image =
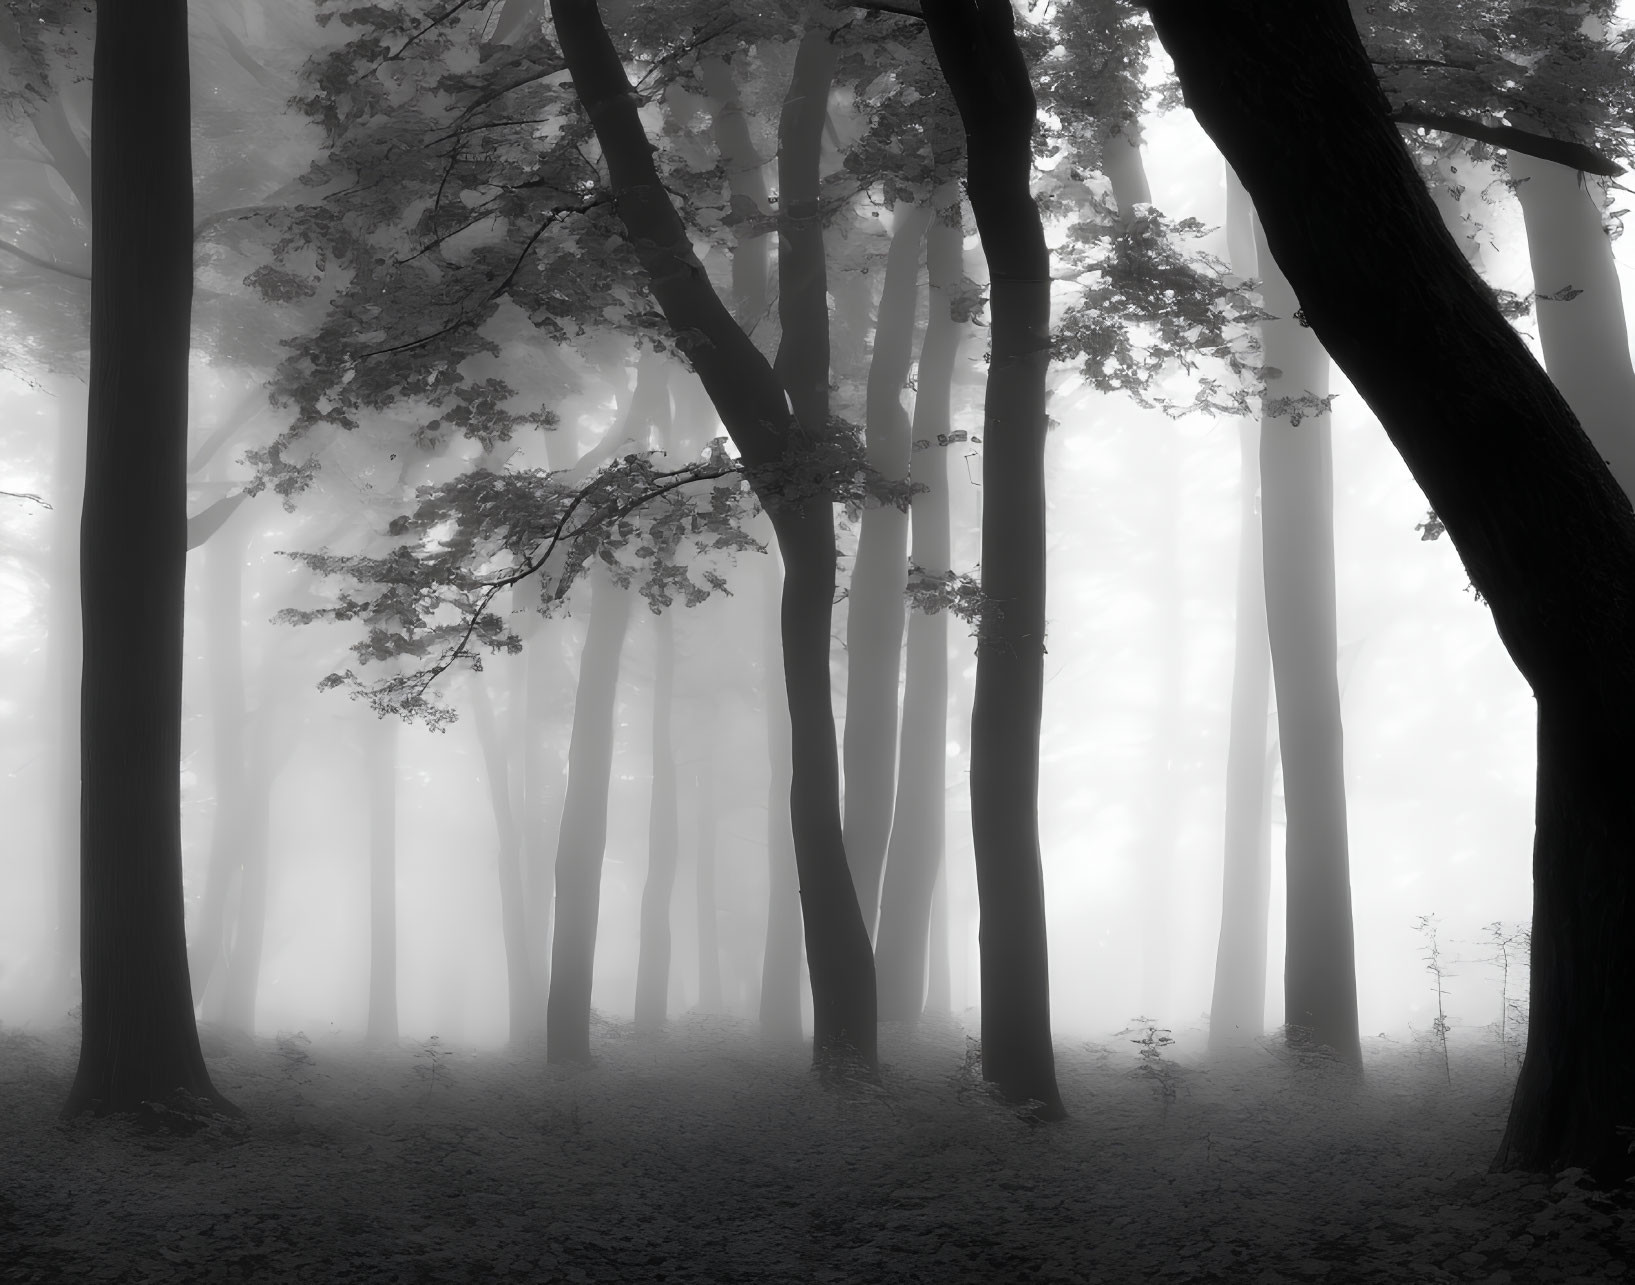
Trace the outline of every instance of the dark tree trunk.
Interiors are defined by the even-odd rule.
[[[892,826],[896,779],[899,679],[902,664],[909,515],[893,505],[873,504],[862,513],[848,599],[846,719],[844,733],[844,842],[865,922],[874,935],[881,892],[881,876]],[[868,462],[883,476],[897,481],[909,475],[911,447],[910,419],[901,399],[912,359],[920,249],[931,209],[903,203],[897,206],[875,328],[874,346],[867,379],[865,444]]]
[[[547,1003],[547,1059],[554,1064],[589,1059],[591,994],[613,749],[615,701],[622,649],[633,605],[633,591],[616,585],[600,566],[591,571],[590,612],[578,681],[569,754],[568,783],[558,840],[556,863],[556,920],[551,959],[551,986]]]
[[[619,216],[651,283],[653,295],[678,335],[770,511],[786,570],[782,618],[785,676],[791,719],[792,763],[791,811],[815,1010],[815,1056],[850,1047],[871,1064],[876,1058],[875,999],[872,951],[845,859],[839,808],[839,769],[829,677],[830,622],[835,585],[833,509],[824,492],[788,498],[793,463],[828,431],[826,421],[810,423],[800,409],[820,391],[805,369],[784,368],[799,394],[796,420],[790,413],[783,384],[716,295],[658,175],[624,68],[606,33],[594,0],[551,0],[557,35],[579,97],[601,141]],[[789,173],[782,184],[792,236],[805,235],[816,217]]]
[[[648,870],[644,884],[640,916],[640,935],[634,1017],[638,1030],[662,1029],[667,1017],[672,950],[671,915],[677,860],[679,815],[676,758],[672,732],[676,649],[674,619],[668,611],[655,618],[655,671],[653,691],[652,768],[648,847]]]
[[[1450,238],[1401,141],[1343,0],[1219,0],[1213,5],[1154,0],[1150,10],[1193,111],[1255,199],[1269,245],[1319,338],[1380,419],[1457,546],[1474,586],[1491,607],[1500,636],[1540,704],[1529,1042],[1496,1167],[1550,1170],[1579,1165],[1608,1176],[1629,1170],[1628,1142],[1617,1130],[1635,1119],[1635,874],[1629,851],[1635,831],[1635,743],[1628,735],[1635,711],[1635,517],[1624,494],[1570,410]]]
[[[511,790],[510,773],[487,685],[487,671],[472,674],[469,681],[475,724],[496,825],[497,874],[508,991],[508,1039],[513,1048],[525,1040],[532,1030],[536,1008],[531,965],[528,954],[519,821]]]
[[[81,580],[83,617],[81,863],[82,1048],[64,1114],[87,1109],[128,1111],[181,1090],[228,1108],[211,1083],[199,1047],[187,967],[181,863],[179,782],[186,522],[185,466],[193,236],[187,14],[181,0],[100,0],[97,10],[93,105],[93,271],[86,487],[81,536]]]
[[[1044,1116],[1062,1116],[1051,1037],[1045,909],[1037,804],[1045,622],[1045,379],[1050,359],[1050,264],[1040,216],[1029,187],[1036,105],[1009,0],[941,0],[924,10],[937,58],[957,102],[966,131],[967,187],[990,271],[991,353],[984,411],[982,590],[987,603],[981,621],[973,714],[971,776],[973,831],[981,913],[982,1049],[983,1073],[1011,1098],[1039,1101]]]
[[[1333,521],[1332,420],[1319,401],[1328,394],[1328,356],[1313,332],[1294,318],[1300,304],[1258,232],[1257,250],[1264,306],[1272,316],[1261,323],[1264,362],[1281,373],[1265,381],[1260,441],[1264,589],[1285,797],[1286,945],[1284,968],[1285,1039],[1291,1047],[1329,1047],[1345,1063],[1361,1068],[1343,757],[1343,734],[1338,683]]]
[[[909,615],[899,774],[882,896],[876,960],[881,1018],[909,1022],[920,1016],[926,992],[926,963],[935,885],[945,857],[948,665],[947,613],[915,611]],[[957,192],[951,206],[937,213],[928,235],[929,315],[918,368],[918,388],[912,427],[913,449],[912,481],[927,488],[912,500],[912,563],[930,575],[946,573],[950,562],[949,500],[946,440],[951,429],[950,404],[954,364],[967,327],[951,315],[948,290],[963,277],[963,232]],[[946,941],[941,965],[946,976]]]
[[[1247,416],[1240,421],[1240,517],[1233,680],[1227,757],[1221,922],[1210,1014],[1209,1047],[1216,1053],[1255,1042],[1264,1032],[1270,880],[1269,821],[1265,804],[1270,774],[1267,751],[1270,656],[1267,634],[1260,511],[1259,426]],[[1235,174],[1228,172],[1228,234],[1232,271],[1242,277],[1257,277],[1253,207]]]
[[[395,1044],[399,1037],[397,992],[396,875],[396,825],[399,722],[394,716],[374,719],[365,729],[365,763],[369,832],[370,968],[366,1039],[373,1045]]]

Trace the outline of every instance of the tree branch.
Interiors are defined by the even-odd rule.
[[[908,17],[923,22],[926,16],[918,9],[890,3],[885,0],[853,0],[851,7],[877,12],[888,13]]]
[[[28,253],[10,242],[0,240],[0,250],[10,254],[36,267],[61,274],[78,280],[91,281],[90,273],[37,257]]]
[[[1508,149],[1589,173],[1611,177],[1625,173],[1624,169],[1598,150],[1577,142],[1549,137],[1507,125],[1489,125],[1454,115],[1431,112],[1420,108],[1404,107],[1391,112],[1391,119],[1399,125],[1423,127]]]

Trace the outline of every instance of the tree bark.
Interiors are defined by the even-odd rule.
[[[1268,708],[1271,682],[1260,511],[1260,430],[1257,421],[1246,416],[1239,421],[1240,475],[1239,531],[1233,678],[1227,758],[1222,910],[1210,1015],[1209,1046],[1214,1054],[1254,1043],[1264,1032],[1270,884],[1269,819],[1265,805],[1270,775],[1267,752]],[[1241,278],[1257,277],[1253,206],[1236,175],[1228,169],[1228,234],[1232,271]]]
[[[927,945],[931,928],[934,891],[944,861],[947,795],[948,614],[915,610],[909,614],[899,773],[882,896],[876,959],[881,1017],[887,1020],[912,1021],[920,1016],[926,993]],[[930,576],[948,572],[950,561],[950,525],[946,443],[952,427],[950,406],[953,369],[968,326],[951,315],[948,290],[963,277],[963,230],[957,189],[930,226],[927,250],[930,308],[920,356],[912,431],[912,481],[927,488],[915,496],[911,510],[912,563]],[[946,974],[946,942],[941,963]]]
[[[863,510],[848,596],[846,716],[843,747],[845,848],[867,928],[875,934],[896,789],[899,677],[902,669],[909,515],[893,505],[873,504]],[[865,448],[869,464],[887,479],[900,480],[909,474],[911,449],[910,419],[901,399],[912,359],[920,250],[931,208],[901,202],[896,210],[875,329],[874,346],[867,379]]]
[[[967,187],[990,271],[991,355],[984,411],[983,519],[981,549],[983,608],[972,721],[971,790],[976,863],[981,911],[982,1071],[1008,1098],[1037,1101],[1047,1118],[1064,1115],[1056,1082],[1051,1037],[1045,907],[1037,806],[1045,621],[1045,381],[1050,355],[1050,264],[1040,215],[1029,188],[1036,107],[1009,0],[940,0],[925,7],[926,25],[966,130]]]
[[[394,716],[376,718],[366,726],[364,748],[369,829],[370,970],[366,1038],[370,1044],[389,1045],[398,1042],[396,898],[396,828],[399,722]]]
[[[792,752],[791,810],[815,1011],[814,1056],[850,1048],[871,1065],[876,1059],[875,1001],[872,953],[845,859],[839,811],[839,769],[829,675],[830,622],[835,584],[833,511],[821,482],[812,494],[789,494],[796,464],[827,431],[826,419],[813,424],[800,409],[820,391],[804,372],[784,368],[801,392],[793,417],[779,378],[717,297],[658,175],[625,72],[592,0],[552,0],[557,35],[578,95],[601,141],[618,214],[649,279],[653,295],[679,337],[769,509],[786,567],[782,620],[786,688],[790,709]],[[781,180],[787,212],[801,215],[804,200],[787,172]]]
[[[1546,1170],[1579,1165],[1606,1177],[1628,1172],[1631,1157],[1617,1127],[1635,1119],[1635,869],[1628,856],[1635,827],[1635,745],[1628,732],[1635,715],[1635,512],[1571,410],[1504,317],[1447,232],[1404,148],[1343,0],[1219,0],[1213,5],[1151,0],[1153,22],[1177,69],[1189,105],[1253,196],[1269,244],[1318,337],[1380,419],[1453,540],[1507,648],[1540,704],[1529,1041],[1496,1167]]]
[[[185,468],[192,270],[192,201],[187,14],[179,0],[137,6],[126,0],[99,0],[94,61],[93,271],[86,481],[80,563],[83,619],[81,861],[81,955],[83,1035],[78,1067],[64,1110],[131,1111],[180,1090],[231,1110],[212,1084],[200,1052],[188,978],[181,865],[179,780],[186,526]]]
[[[1635,377],[1620,283],[1608,236],[1584,173],[1511,150],[1507,164],[1522,207],[1535,290],[1535,307],[1546,370],[1627,495],[1635,497]]]

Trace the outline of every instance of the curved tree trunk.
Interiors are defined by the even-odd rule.
[[[882,896],[876,960],[881,1018],[909,1022],[919,1017],[925,996],[928,936],[931,932],[934,893],[945,858],[948,668],[948,613],[915,610],[909,614],[899,776]],[[950,314],[948,290],[963,277],[963,232],[957,188],[950,203],[936,215],[928,236],[930,311],[920,357],[913,425],[913,481],[927,488],[915,496],[912,507],[912,564],[929,576],[949,571],[950,547],[947,447],[953,370],[967,327]],[[933,978],[938,967],[937,942],[930,945]],[[941,966],[946,984],[946,941],[941,942]],[[949,1007],[945,988],[940,1010]]]
[[[1511,150],[1507,162],[1523,211],[1534,283],[1539,332],[1546,369],[1627,495],[1635,497],[1635,377],[1620,283],[1609,239],[1584,173]]]
[[[85,1109],[131,1111],[180,1089],[224,1107],[200,1054],[187,967],[179,817],[186,510],[185,467],[193,237],[187,15],[180,0],[98,0],[93,93],[93,270],[86,484],[81,536],[81,579],[83,615],[81,865],[82,1048],[64,1114]]]
[[[1270,246],[1319,338],[1378,416],[1451,537],[1539,706],[1531,1008],[1527,1050],[1495,1166],[1553,1171],[1579,1165],[1607,1178],[1627,1176],[1632,1162],[1619,1128],[1635,1118],[1635,868],[1628,855],[1635,830],[1635,742],[1628,736],[1635,709],[1635,512],[1570,408],[1506,320],[1447,232],[1408,156],[1343,0],[1220,0],[1210,5],[1153,0],[1149,9],[1193,111],[1253,196]]]
[[[1064,1114],[1055,1076],[1050,1021],[1048,958],[1037,805],[1045,622],[1045,490],[1046,378],[1050,357],[1050,264],[1040,214],[1029,187],[1036,105],[1009,0],[951,0],[926,9],[928,29],[966,130],[967,186],[989,268],[992,318],[990,363],[984,410],[982,590],[986,603],[980,629],[972,728],[971,785],[974,841],[981,912],[982,1073],[1012,1099],[1036,1100],[1047,1118]]]
[[[678,335],[770,511],[786,570],[782,620],[786,688],[790,705],[792,756],[791,808],[815,1011],[814,1055],[850,1047],[872,1064],[876,1056],[875,1001],[872,951],[845,860],[839,812],[839,769],[829,677],[830,622],[835,584],[833,509],[824,494],[790,496],[791,464],[827,430],[826,417],[814,423],[805,408],[826,392],[827,360],[815,380],[810,369],[796,369],[793,349],[783,371],[798,396],[792,417],[783,384],[716,295],[658,175],[625,72],[592,0],[551,0],[557,36],[579,97],[601,142],[620,219],[651,283],[653,295]],[[817,203],[804,192],[793,163],[781,179],[790,237],[822,242]],[[826,34],[812,60],[833,59]],[[787,300],[797,282],[782,286]],[[821,116],[824,103],[810,105]]]
[[[1271,665],[1267,630],[1260,507],[1259,425],[1245,416],[1239,422],[1240,472],[1240,519],[1233,677],[1227,762],[1222,911],[1210,1015],[1209,1046],[1213,1053],[1258,1041],[1264,1030],[1270,883],[1269,809],[1265,806],[1271,775],[1266,748]],[[1253,207],[1237,176],[1228,168],[1228,239],[1233,273],[1249,279],[1257,275]]]
[[[881,892],[881,877],[891,831],[896,782],[899,679],[902,663],[909,514],[894,506],[875,504],[863,510],[848,596],[846,717],[844,733],[844,836],[846,852],[866,925],[874,935]],[[931,208],[901,202],[896,210],[876,322],[873,352],[867,379],[865,447],[868,461],[885,479],[900,480],[909,474],[911,448],[910,419],[901,399],[912,359],[920,250]]]

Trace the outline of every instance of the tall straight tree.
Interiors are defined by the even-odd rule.
[[[1050,263],[1040,215],[1030,189],[1036,103],[1009,0],[926,0],[924,14],[939,63],[958,106],[966,134],[967,188],[989,268],[992,316],[990,365],[985,398],[981,583],[983,600],[972,723],[971,780],[974,846],[981,911],[982,1054],[984,1075],[1012,1098],[1038,1101],[1045,1116],[1062,1115],[1051,1037],[1045,910],[1037,809],[1045,621],[1045,495],[1046,377],[1050,356]]]
[[[83,631],[81,817],[81,953],[84,1040],[64,1114],[87,1109],[126,1111],[181,1090],[227,1108],[204,1067],[194,1019],[186,952],[181,867],[179,782],[184,590],[187,526],[185,477],[193,238],[187,10],[184,0],[99,0],[93,74],[93,262],[90,393],[81,558]]]
[[[1490,606],[1501,639],[1536,696],[1539,718],[1529,1035],[1496,1167],[1553,1171],[1578,1165],[1607,1180],[1629,1176],[1633,1162],[1620,1128],[1635,1118],[1635,910],[1635,791],[1635,594],[1635,511],[1568,405],[1512,328],[1447,231],[1404,146],[1344,0],[1150,0],[1149,9],[1194,114],[1225,155],[1255,202],[1268,244],[1317,336],[1379,418],[1456,545],[1473,585]]]
[[[851,1049],[869,1063],[876,1061],[876,1008],[872,951],[845,858],[839,806],[839,767],[829,674],[830,626],[836,581],[833,510],[825,484],[795,485],[813,471],[801,462],[823,444],[828,428],[792,411],[783,384],[716,294],[657,171],[632,87],[593,0],[552,0],[551,10],[560,46],[575,88],[602,146],[616,210],[658,302],[716,408],[771,516],[785,568],[781,617],[785,686],[790,711],[792,762],[791,813],[814,1005],[814,1055]],[[816,393],[802,377],[800,391]]]
[[[936,886],[944,863],[947,799],[948,612],[916,609],[909,614],[899,774],[882,894],[876,958],[880,1013],[886,1020],[913,1021],[921,1015],[927,996],[926,968]],[[937,209],[927,239],[929,315],[920,355],[912,429],[913,447],[911,481],[925,489],[916,493],[911,510],[911,563],[927,576],[943,576],[950,568],[950,510],[947,457],[951,420],[951,390],[956,358],[968,325],[953,316],[951,292],[964,275],[962,205],[956,186],[937,192]],[[943,967],[946,972],[946,943],[941,941]],[[939,960],[931,946],[933,972]]]

